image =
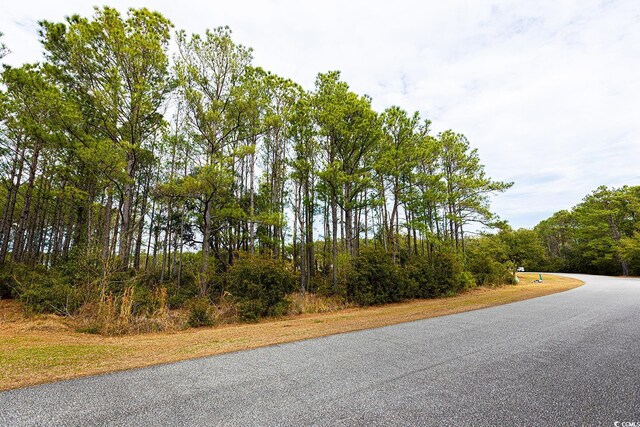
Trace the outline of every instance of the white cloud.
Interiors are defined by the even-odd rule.
[[[159,10],[179,27],[195,33],[220,25],[230,25],[238,42],[254,48],[255,63],[311,88],[317,73],[338,68],[355,91],[372,95],[377,110],[396,104],[410,111],[417,110],[432,120],[435,133],[448,128],[464,133],[478,150],[490,176],[517,183],[511,190],[495,199],[494,210],[515,226],[532,226],[555,211],[570,207],[598,185],[640,184],[640,175],[636,164],[640,159],[640,109],[637,104],[640,97],[640,3],[631,1],[550,1],[533,2],[453,1],[441,2],[405,1],[325,1],[321,2],[277,1],[128,1],[120,0],[107,3],[120,9],[143,6]],[[14,52],[5,61],[12,64],[40,59],[35,24],[39,19],[59,20],[73,12],[88,16],[93,10],[84,0],[51,2],[22,1],[4,5],[0,20],[5,41]]]

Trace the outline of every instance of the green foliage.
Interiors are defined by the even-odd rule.
[[[0,42],[0,60],[10,52],[9,50],[4,43]],[[4,33],[0,32],[0,38],[4,35],[2,34]]]
[[[640,187],[625,187],[619,189],[600,187],[584,198],[582,202],[569,211],[559,211],[551,217],[539,223],[535,228],[545,245],[548,269],[555,271],[567,271],[596,274],[623,275],[636,274],[640,269],[637,254],[637,234],[640,229]]]
[[[408,280],[403,269],[392,261],[391,256],[383,251],[374,248],[365,250],[358,256],[353,258],[351,272],[347,284],[347,297],[352,301],[362,306],[401,301],[412,297]]]
[[[465,255],[466,263],[466,267],[473,275],[478,285],[499,285],[513,282],[513,274],[517,266],[510,259],[512,249],[505,241],[506,233],[500,233],[496,235],[484,235],[468,241]],[[518,252],[524,249],[525,248],[515,248]]]
[[[128,330],[130,321],[170,308],[188,308],[193,326],[208,324],[213,301],[248,321],[286,312],[285,295],[298,287],[367,305],[452,294],[472,285],[461,263],[469,223],[493,224],[498,219],[489,211],[489,196],[511,186],[488,178],[476,152],[463,135],[450,130],[430,137],[430,121],[395,105],[376,113],[370,97],[353,92],[338,71],[318,74],[314,90],[307,92],[294,82],[252,65],[252,50],[235,42],[228,26],[190,35],[178,30],[173,67],[168,56],[172,24],[160,14],[143,8],[123,12],[104,6],[88,17],[70,15],[62,22],[40,21],[40,40],[46,54],[42,63],[3,70],[0,94],[0,133],[4,138],[0,153],[0,200],[4,200],[0,231],[0,297],[20,297],[35,311],[73,312],[81,302],[108,312],[99,329]],[[469,261],[479,273],[488,264],[491,276],[506,262],[539,263],[538,250],[532,251],[535,236],[522,233],[505,240],[506,259],[484,258],[477,252]],[[636,258],[633,240],[623,240],[611,255],[632,261]],[[23,264],[42,266],[16,274]],[[603,240],[590,249],[599,251],[608,242]]]
[[[461,260],[455,251],[444,248],[439,251],[433,253],[430,257],[414,255],[408,257],[404,264],[398,264],[393,262],[391,254],[387,253],[380,249],[367,248],[358,256],[353,259],[350,277],[348,282],[347,295],[351,301],[361,305],[381,304],[415,298],[431,298],[454,295],[459,292],[475,285],[473,278],[469,272],[464,270]]]
[[[522,267],[529,271],[541,271],[545,269],[546,262],[543,241],[538,233],[533,230],[525,229],[512,230],[510,229],[504,229],[497,234],[497,238],[506,245],[507,256],[506,257],[511,263],[517,267]]]
[[[410,260],[407,267],[410,279],[415,285],[415,292],[414,297],[421,298],[432,298],[449,295],[453,295],[461,290],[471,287],[475,284],[469,282],[469,273],[462,270],[462,264],[454,251],[444,249],[444,250],[433,253],[431,257],[413,256]]]
[[[12,292],[12,296],[17,296],[25,305],[30,312],[39,313],[55,313],[65,315],[74,314],[84,301],[81,291],[68,282],[57,271],[45,271],[21,265],[15,265],[9,270],[3,271],[2,276],[3,287],[9,288]]]
[[[618,253],[621,259],[625,261],[628,265],[630,274],[634,276],[640,275],[640,231],[636,231],[630,236],[621,237],[618,247]]]
[[[176,282],[172,282],[167,285],[168,298],[167,303],[169,308],[174,309],[184,307],[189,300],[197,296],[199,291],[197,283],[194,281],[188,281],[179,286]]]
[[[459,254],[452,249],[443,248],[439,251],[433,253],[431,262],[433,267],[434,275],[432,280],[439,285],[440,295],[452,295],[464,289],[469,286],[469,281]]]
[[[205,327],[214,325],[213,316],[213,308],[209,299],[201,297],[195,297],[186,302],[186,307],[189,312],[188,323],[190,327]]]
[[[286,311],[286,303],[285,296],[295,289],[295,277],[283,262],[260,256],[241,256],[226,274],[226,289],[238,304],[239,314],[242,319],[248,321],[256,321],[259,317],[280,315]]]
[[[458,280],[462,289],[470,289],[476,286],[476,281],[472,273],[466,270],[461,272],[458,276]],[[513,278],[513,280],[509,283],[511,284],[515,284],[515,278]]]

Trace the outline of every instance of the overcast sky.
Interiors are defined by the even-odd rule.
[[[129,7],[145,6],[160,11],[179,29],[200,33],[205,29],[229,24],[236,42],[254,48],[254,64],[295,81],[311,90],[317,73],[338,69],[354,91],[372,96],[375,110],[380,111],[393,104],[433,120],[433,134],[450,128],[465,135],[477,149],[489,175],[496,179],[516,182],[508,192],[493,199],[492,209],[515,227],[531,227],[557,210],[570,208],[597,186],[640,185],[640,0],[615,1],[522,1],[518,2],[468,1],[257,1],[193,1],[157,0],[153,1],[108,1],[104,3],[124,11]],[[3,40],[13,52],[3,62],[13,65],[40,60],[42,54],[37,38],[37,20],[60,21],[74,12],[86,16],[93,14],[92,1],[4,1],[0,9],[0,31],[5,33]]]

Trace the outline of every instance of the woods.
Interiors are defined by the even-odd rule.
[[[491,226],[499,219],[490,211],[489,197],[512,186],[487,177],[477,151],[462,134],[450,130],[434,135],[429,120],[395,105],[376,113],[368,96],[353,92],[337,70],[318,74],[312,91],[253,64],[251,48],[234,43],[230,28],[222,27],[191,35],[179,29],[172,40],[173,25],[158,12],[131,8],[125,16],[106,6],[89,18],[73,15],[64,22],[40,22],[40,39],[44,52],[44,62],[2,70],[0,156],[2,175],[0,233],[0,258],[3,296],[38,295],[43,310],[72,312],[87,303],[133,295],[133,310],[154,312],[158,303],[180,308],[198,297],[217,304],[229,294],[248,318],[277,313],[285,294],[294,291],[338,295],[365,304],[455,292],[476,282],[464,266],[470,232],[479,224]],[[168,302],[157,302],[162,288]],[[173,41],[176,53],[168,54]],[[430,272],[424,279],[417,271]]]
[[[620,275],[640,275],[640,186],[624,186],[620,188],[610,188],[601,186],[585,197],[582,202],[569,211],[562,210],[536,225],[535,230],[541,237],[547,257],[547,267],[556,271],[570,271],[595,274]]]
[[[584,197],[582,201],[571,209],[558,211],[532,228],[515,230],[504,226],[498,233],[485,235],[472,239],[466,252],[466,268],[473,273],[478,283],[491,283],[497,281],[504,273],[504,266],[508,265],[510,271],[520,265],[528,271],[567,272],[619,276],[634,276],[640,274],[640,186],[624,186],[619,188],[600,186]]]

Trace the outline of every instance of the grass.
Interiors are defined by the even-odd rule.
[[[21,307],[14,301],[0,301],[0,391],[47,382],[134,368],[242,350],[400,323],[483,308],[541,296],[572,289],[582,284],[579,280],[544,274],[545,280],[540,284],[531,283],[538,275],[530,273],[520,273],[520,285],[494,288],[478,288],[453,297],[408,302],[367,308],[349,308],[341,311],[291,316],[275,320],[271,319],[255,324],[235,324],[169,333],[155,333],[114,337],[107,337],[76,332],[64,318],[52,315],[27,318],[21,315]]]

